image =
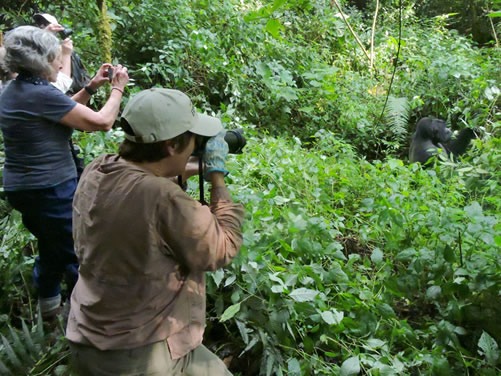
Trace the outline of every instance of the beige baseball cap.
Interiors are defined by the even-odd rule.
[[[33,15],[33,19],[38,26],[43,27],[41,26],[46,26],[49,24],[59,24],[57,20],[54,16],[51,15],[46,13],[37,13]]]
[[[217,118],[202,114],[197,112],[190,99],[187,95],[177,90],[161,88],[151,88],[140,92],[133,96],[128,102],[124,109],[122,116],[128,123],[132,129],[134,135],[125,134],[126,139],[136,143],[153,143],[171,139],[187,131],[191,132],[198,135],[210,137],[214,136],[223,129],[221,121]]]

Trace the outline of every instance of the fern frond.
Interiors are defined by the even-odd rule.
[[[32,338],[32,336],[29,329],[24,320],[22,320],[22,326],[23,336],[26,346],[27,350],[32,354],[35,354],[39,352],[39,348],[36,347]]]
[[[408,127],[407,127],[409,116],[410,110],[408,101],[406,97],[395,97],[391,96],[388,98],[388,102],[385,115],[388,123],[390,132],[394,137],[396,141],[402,142],[406,140],[408,136]]]
[[[26,361],[30,361],[29,348],[28,350],[24,343],[19,337],[19,336],[15,330],[9,325],[9,329],[12,346],[17,356],[22,363],[25,363]]]
[[[0,374],[2,375],[9,376],[14,375],[7,367],[2,361],[0,358]]]
[[[2,335],[1,337],[4,349],[8,359],[15,369],[22,369],[22,364],[20,360],[16,354],[8,340]]]
[[[43,339],[45,336],[43,326],[43,321],[40,306],[38,306],[37,323],[34,328],[34,333],[35,331],[36,336],[35,338],[39,339]],[[42,340],[36,342],[40,347],[40,351],[46,350],[45,344],[46,343]]]
[[[8,336],[0,335],[0,375],[45,375],[52,374],[52,369],[57,366],[67,357],[67,354],[60,355],[61,351],[67,345],[62,337],[54,343],[52,338],[44,334],[43,322],[40,315],[37,323],[29,327],[22,319],[22,331],[8,325]],[[53,352],[57,350],[57,353]]]

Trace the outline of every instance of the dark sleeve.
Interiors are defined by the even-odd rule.
[[[39,104],[42,107],[40,112],[44,118],[48,119],[52,122],[59,123],[62,117],[63,117],[75,107],[77,103],[54,86],[51,84],[43,87],[44,90],[40,91],[38,96]]]

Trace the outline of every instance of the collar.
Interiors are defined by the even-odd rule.
[[[49,85],[49,81],[40,77],[27,72],[20,72],[16,78],[15,79],[17,80],[26,82],[31,83],[35,85]]]

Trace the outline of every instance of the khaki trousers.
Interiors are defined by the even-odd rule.
[[[138,348],[127,350],[110,350],[102,351],[96,348],[69,342],[72,356],[72,369],[77,375],[84,376],[209,376],[232,376],[220,358],[205,347],[201,345],[180,359],[172,360],[166,341],[162,341]]]

